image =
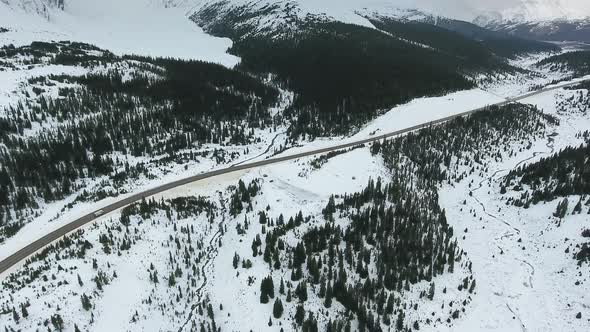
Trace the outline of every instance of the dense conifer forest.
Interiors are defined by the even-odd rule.
[[[549,157],[543,159],[536,163],[526,165],[510,172],[506,177],[503,186],[505,192],[509,189],[522,192],[521,198],[512,202],[518,206],[528,207],[532,204],[552,201],[556,199],[573,195],[581,195],[582,197],[579,202],[571,202],[576,205],[573,213],[582,213],[582,208],[590,204],[590,200],[583,199],[590,194],[590,145],[585,144],[578,147],[568,147]],[[558,209],[557,214],[562,218],[567,209],[567,204],[564,204],[565,209]],[[590,133],[586,132],[582,134],[589,142]],[[587,212],[590,213],[590,207]]]
[[[332,196],[322,212],[322,222],[300,213],[290,217],[269,218],[264,211],[260,211],[258,221],[264,225],[262,234],[257,234],[252,241],[252,259],[261,256],[271,270],[290,269],[290,280],[273,280],[270,276],[262,281],[260,302],[267,303],[274,298],[277,307],[283,305],[279,301],[299,301],[295,321],[303,331],[315,331],[318,324],[313,312],[305,312],[305,302],[313,291],[329,309],[336,300],[346,309],[348,319],[331,319],[325,327],[330,331],[350,331],[350,313],[359,322],[359,331],[380,331],[385,327],[401,331],[416,330],[420,324],[436,324],[458,318],[469,302],[469,294],[476,292],[476,281],[469,275],[457,285],[458,290],[466,292],[465,300],[449,311],[447,318],[433,320],[425,319],[421,322],[404,320],[408,311],[415,310],[399,302],[399,294],[408,291],[419,281],[431,282],[430,291],[421,294],[420,298],[433,300],[437,291],[433,278],[460,268],[470,272],[470,263],[463,255],[457,244],[454,231],[447,223],[445,212],[438,204],[438,188],[441,184],[458,182],[468,174],[486,169],[484,160],[497,159],[515,152],[511,148],[513,142],[533,140],[544,135],[546,127],[556,123],[554,119],[527,105],[513,104],[501,108],[497,107],[395,139],[373,144],[372,153],[381,155],[391,172],[391,178],[370,180],[365,189],[357,193]],[[252,198],[246,194],[251,191],[242,182],[230,206],[241,206]],[[306,229],[297,245],[288,245],[287,235],[297,229]],[[239,269],[239,260],[245,258],[235,253],[233,267]],[[238,232],[248,227],[249,221],[236,225]],[[239,215],[241,208],[232,214]]]
[[[297,94],[289,114],[294,116],[290,134],[295,137],[308,134],[312,137],[346,133],[350,128],[360,125],[375,116],[377,112],[420,96],[437,95],[472,87],[471,83],[455,71],[458,66],[439,54],[398,40],[375,30],[341,23],[325,23],[307,27],[296,43],[291,39],[269,39],[261,37],[242,39],[235,43],[232,50],[243,59],[242,67],[249,71],[264,73],[269,72],[273,73]]]
[[[385,17],[369,18],[372,24],[378,28],[400,38],[417,42],[435,48],[445,55],[455,57],[462,65],[465,72],[473,71],[494,70],[510,72],[519,70],[506,64],[506,58],[510,58],[520,54],[552,50],[556,51],[559,49],[548,44],[529,41],[530,47],[525,47],[528,42],[521,40],[512,40],[507,36],[502,40],[499,35],[494,38],[489,30],[488,34],[472,32],[471,34],[460,29],[452,30],[453,25],[446,25],[438,21],[433,24],[418,22],[402,22],[398,20]]]
[[[560,52],[560,47],[554,44],[531,39],[520,38],[506,33],[489,30],[469,22],[439,17],[429,17],[425,22],[460,34],[468,38],[479,42],[485,47],[492,51],[495,55],[507,58],[515,58],[521,55],[542,52]]]
[[[11,44],[0,47],[0,59],[9,60],[0,62],[0,70],[6,70],[14,67],[15,65],[22,64],[28,65],[41,64],[48,62],[51,64],[72,65],[91,66],[97,63],[106,63],[115,61],[115,56],[109,51],[100,49],[96,46],[84,43],[67,41],[53,42],[47,42],[35,41],[28,45],[16,47]]]
[[[373,20],[384,32],[355,25],[328,21],[320,17],[309,17],[301,21],[294,17],[283,27],[271,27],[256,32],[254,18],[273,13],[277,8],[270,6],[253,14],[249,8],[235,8],[228,10],[217,4],[206,8],[192,16],[193,20],[215,35],[232,38],[234,42],[231,52],[242,58],[241,68],[255,73],[274,73],[280,82],[296,93],[294,104],[290,111],[294,121],[290,131],[291,136],[309,135],[313,137],[332,134],[342,134],[372,118],[378,112],[416,97],[438,95],[475,86],[465,77],[483,70],[514,71],[505,61],[494,55],[487,46],[448,30],[424,24],[412,23],[401,23],[389,20]],[[410,37],[425,43],[404,40]]]
[[[569,71],[573,72],[573,77],[579,77],[584,76],[590,74],[590,51],[577,51],[573,52],[569,52],[558,55],[542,60],[536,64],[539,66],[547,66],[550,70],[555,71]]]
[[[2,48],[3,56],[26,60],[26,66],[38,63],[74,64],[97,68],[106,68],[102,72],[78,76],[53,75],[28,79],[34,90],[29,99],[1,110],[0,125],[0,173],[0,239],[13,235],[28,219],[36,215],[39,203],[60,200],[84,187],[81,179],[108,176],[113,183],[130,180],[147,171],[143,163],[130,163],[128,157],[147,157],[162,163],[211,157],[223,162],[225,155],[216,151],[193,152],[196,148],[209,143],[222,145],[243,145],[253,142],[253,129],[272,126],[282,120],[270,116],[268,108],[274,104],[278,95],[277,90],[246,74],[217,65],[195,61],[131,57],[119,58],[88,45],[67,42],[53,43],[36,42],[29,46]],[[46,93],[57,85],[61,86],[56,97]],[[47,129],[46,122],[55,122],[55,126]]]

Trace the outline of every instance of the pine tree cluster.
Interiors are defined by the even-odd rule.
[[[25,222],[35,217],[39,204],[61,200],[75,192],[82,192],[80,200],[89,199],[81,180],[101,177],[115,185],[148,172],[145,163],[129,164],[127,156],[153,158],[158,165],[173,162],[210,157],[219,162],[225,162],[224,151],[202,154],[193,151],[204,144],[243,145],[253,142],[253,129],[267,127],[280,120],[271,118],[268,109],[277,99],[277,90],[244,73],[204,62],[154,58],[130,57],[121,58],[86,44],[64,42],[56,43],[35,42],[29,46],[1,48],[0,53],[6,57],[27,56],[33,64],[42,63],[49,57],[52,64],[83,64],[89,67],[104,66],[111,68],[103,73],[77,77],[64,75],[32,78],[28,81],[40,95],[7,107],[0,114],[7,114],[0,118],[0,208],[0,241],[15,234]],[[41,93],[57,84],[66,85],[56,98]],[[133,69],[129,79],[124,78],[129,68]],[[109,195],[105,191],[95,194],[99,197]],[[47,128],[47,122],[56,123]]]
[[[581,77],[590,74],[590,51],[577,51],[573,52],[567,52],[544,59],[537,63],[537,66],[547,67],[551,71],[573,72],[573,77]]]
[[[512,171],[505,177],[502,192],[507,194],[507,189],[521,193],[519,198],[510,198],[508,203],[527,208],[540,202],[549,202],[559,198],[574,195],[580,195],[581,199],[575,203],[572,213],[581,213],[584,206],[590,206],[590,171],[590,144],[586,143],[578,147],[568,147],[551,156],[544,158],[537,162],[520,167]],[[556,210],[555,216],[562,219],[568,211],[567,200],[560,202]],[[580,135],[590,142],[590,132],[585,132]],[[590,208],[586,211],[590,214]]]
[[[544,115],[532,106],[514,104],[481,112],[466,118],[461,118],[388,141],[373,143],[371,152],[382,156],[391,173],[386,182],[381,179],[370,180],[364,190],[356,193],[331,197],[322,212],[325,222],[315,226],[313,217],[305,217],[300,213],[285,222],[282,214],[268,229],[263,243],[258,234],[253,242],[253,253],[256,257],[264,247],[264,260],[271,269],[290,269],[290,280],[287,284],[287,302],[300,301],[294,320],[303,328],[307,317],[313,321],[313,313],[306,313],[303,305],[312,291],[321,299],[325,307],[329,309],[336,300],[353,315],[360,331],[378,331],[385,328],[408,331],[421,323],[407,321],[400,295],[422,281],[431,282],[430,291],[422,293],[423,298],[433,299],[435,295],[434,277],[460,269],[470,271],[472,265],[463,255],[438,201],[438,188],[441,183],[459,181],[472,172],[485,172],[488,160],[501,159],[503,155],[516,153],[512,150],[515,142],[531,141],[545,134],[545,128],[555,123],[555,119]],[[282,236],[304,224],[306,230],[299,242],[292,246],[286,246]],[[458,288],[468,296],[477,290],[473,276],[464,278]],[[344,320],[329,321],[329,329],[333,331],[346,331],[351,321]],[[449,315],[448,320],[458,318],[461,310],[453,310]]]

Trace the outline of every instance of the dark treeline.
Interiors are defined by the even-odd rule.
[[[554,44],[547,42],[543,42],[532,39],[520,38],[507,33],[494,31],[484,28],[470,22],[463,21],[439,17],[430,17],[425,19],[426,22],[448,30],[453,31],[462,35],[469,39],[476,41],[499,56],[507,58],[514,58],[520,55],[543,52],[558,52],[562,49]]]
[[[590,144],[584,144],[578,147],[568,147],[549,157],[542,159],[538,162],[526,165],[510,172],[506,177],[503,186],[503,193],[508,189],[523,191],[523,185],[529,186],[526,190],[522,193],[520,199],[513,200],[515,205],[528,207],[532,204],[551,201],[557,198],[573,195],[590,195]],[[578,202],[579,207],[573,208],[581,210],[583,204],[589,202]],[[587,141],[590,137],[590,133],[586,132],[583,134]]]
[[[252,241],[253,256],[262,256],[271,269],[290,269],[290,280],[267,280],[261,284],[262,300],[264,304],[276,296],[277,300],[299,301],[295,321],[304,330],[311,331],[318,324],[313,312],[305,312],[305,303],[312,290],[328,309],[336,300],[346,308],[346,318],[334,318],[325,327],[331,331],[351,331],[351,320],[358,320],[358,331],[381,331],[385,325],[389,330],[404,331],[417,330],[421,324],[434,324],[438,318],[448,322],[459,317],[469,301],[469,294],[476,290],[476,282],[470,274],[470,262],[465,259],[454,237],[454,233],[447,221],[445,212],[438,203],[438,188],[442,183],[460,181],[468,174],[486,169],[487,160],[501,159],[503,155],[515,153],[513,142],[530,142],[543,135],[546,125],[554,121],[531,106],[513,104],[501,108],[495,107],[466,118],[458,118],[446,124],[418,131],[393,140],[373,144],[371,152],[382,156],[392,175],[385,181],[372,179],[361,192],[331,197],[323,212],[324,222],[312,225],[313,217],[304,217],[301,212],[287,220],[281,214],[275,221],[260,210],[259,221],[268,229]],[[453,271],[460,267],[469,274],[456,287],[467,293],[445,317],[427,317],[419,321],[408,321],[406,314],[414,306],[402,303],[400,293],[410,290],[413,285],[421,281],[430,282],[430,290],[421,293],[419,297],[432,300],[437,292],[433,277]],[[303,224],[308,224],[300,242],[293,246],[288,246],[282,237]],[[278,295],[270,288],[280,284]],[[238,268],[239,256],[235,256],[234,267]]]
[[[590,51],[578,51],[574,52],[570,52],[550,57],[541,61],[537,63],[537,66],[548,66],[550,70],[555,71],[569,71],[573,72],[573,77],[579,77],[584,76],[590,74]]]
[[[204,26],[210,33],[234,39],[234,44],[231,51],[242,58],[241,68],[256,73],[274,73],[283,84],[296,93],[294,104],[290,111],[293,122],[289,133],[293,138],[302,135],[318,136],[346,133],[350,128],[359,125],[372,118],[379,111],[421,96],[436,95],[473,87],[472,83],[462,74],[477,67],[490,66],[487,59],[471,58],[471,62],[481,61],[478,66],[462,58],[413,44],[379,31],[355,25],[327,21],[315,18],[298,21],[278,32],[256,32],[256,27],[248,25],[249,15],[232,11],[225,12],[213,6],[194,15],[191,19]],[[416,29],[411,25],[402,25],[406,29],[411,31]],[[266,12],[277,9],[265,8]]]
[[[56,76],[34,78],[29,81],[40,92],[61,83],[75,88],[59,88],[59,98],[49,98],[42,94],[29,101],[8,107],[5,111],[8,115],[0,120],[0,173],[0,227],[10,225],[0,233],[5,236],[12,235],[22,224],[22,219],[31,214],[27,209],[37,207],[39,199],[48,202],[60,199],[80,189],[79,179],[108,175],[114,180],[127,178],[142,172],[145,168],[143,164],[129,165],[124,156],[158,158],[163,161],[178,158],[196,160],[203,155],[188,150],[207,143],[244,145],[253,142],[253,129],[268,127],[281,120],[271,118],[268,109],[276,100],[278,91],[245,74],[216,65],[195,61],[130,57],[111,61],[107,56],[100,61],[111,63],[115,69],[82,77]],[[116,65],[124,62],[134,69],[128,78]],[[36,50],[57,47],[57,55],[64,45],[42,44],[30,47]],[[58,123],[50,129],[37,129],[50,121]],[[223,160],[225,156],[215,154],[211,157]],[[36,130],[35,134],[23,136],[29,130]],[[114,157],[113,152],[120,153],[123,157]]]
[[[46,42],[36,41],[28,45],[17,47],[11,44],[0,47],[0,58],[7,59],[19,56],[23,56],[22,64],[29,65],[46,63],[46,58],[50,58],[49,63],[65,65],[74,65],[89,66],[95,63],[102,62],[109,62],[113,61],[117,58],[110,52],[89,44],[84,43],[67,41],[53,42]],[[10,67],[15,66],[10,62],[0,62],[4,66]]]
[[[472,70],[500,70],[513,71],[517,69],[506,64],[506,60],[495,55],[492,50],[479,40],[468,38],[461,34],[438,26],[420,22],[410,22],[404,23],[397,20],[385,17],[378,18],[370,19],[371,23],[377,28],[388,32],[395,36],[429,46],[438,50],[447,56],[455,57],[457,62],[462,64],[465,71]]]
[[[548,124],[554,124],[557,120],[550,116],[543,114],[533,106],[520,104],[511,104],[501,107],[495,106],[467,117],[460,117],[443,126],[438,126],[421,130],[416,133],[410,133],[401,139],[389,142],[386,146],[394,160],[403,161],[398,158],[407,158],[417,166],[415,171],[419,173],[422,179],[428,179],[434,185],[443,181],[449,183],[460,181],[468,175],[486,168],[486,160],[491,159],[499,161],[502,157],[502,152],[511,155],[517,152],[509,144],[514,141],[522,141],[531,143],[531,137],[542,137],[544,130]],[[381,144],[377,143],[372,147],[373,151],[381,150]]]
[[[341,150],[331,151],[325,154],[323,154],[314,159],[310,162],[310,165],[315,169],[319,169],[326,163],[331,159],[337,156],[353,151],[357,149],[363,148],[365,147],[364,143],[345,150]]]
[[[344,133],[352,127],[360,125],[375,116],[379,111],[424,95],[439,95],[452,91],[469,88],[474,85],[457,73],[457,64],[446,57],[418,46],[414,46],[372,29],[340,23],[325,23],[306,28],[306,32],[294,38],[270,39],[258,36],[237,41],[232,50],[243,58],[242,66],[245,70],[262,73],[273,72],[291,89],[296,93],[294,103],[289,111],[293,122],[289,132],[292,137],[308,134],[312,137]]]

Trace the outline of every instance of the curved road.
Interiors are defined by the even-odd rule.
[[[296,154],[236,165],[192,176],[165,184],[127,197],[77,219],[32,242],[0,262],[0,275],[15,265],[43,248],[67,234],[93,221],[101,216],[153,195],[184,185],[201,180],[233,172],[255,168],[296,159],[303,157],[326,153],[332,151],[339,150],[384,139],[445,122],[456,118],[466,116],[484,110],[488,106],[460,113],[429,122],[373,137],[352,142]],[[490,106],[501,106],[560,88],[577,85],[585,81],[590,81],[586,79],[545,88],[513,98],[509,98],[505,101]]]

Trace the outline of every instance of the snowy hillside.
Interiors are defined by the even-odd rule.
[[[142,0],[116,1],[66,0],[62,9],[42,0],[30,1],[11,0],[7,3],[0,1],[0,25],[9,31],[0,34],[0,45],[13,44],[17,46],[26,45],[33,41],[68,40],[90,43],[119,54],[136,54],[148,56],[174,57],[188,59],[197,59],[232,66],[238,63],[239,59],[225,52],[232,44],[230,40],[207,35],[197,26],[189,21],[183,8],[167,6],[165,2]]]
[[[0,3],[0,22],[7,32],[0,34],[0,44],[24,45],[33,41],[70,40],[93,44],[119,54],[136,54],[154,56],[170,56],[187,59],[198,59],[233,66],[239,62],[239,58],[225,53],[233,44],[226,38],[216,38],[204,32],[187,19],[205,10],[222,7],[248,11],[257,15],[242,18],[241,26],[248,23],[251,30],[254,22],[258,30],[281,28],[285,29],[297,21],[304,21],[310,17],[321,18],[375,28],[365,17],[378,15],[408,21],[428,21],[448,18],[452,19],[469,20],[475,18],[476,9],[460,0],[454,0],[450,3],[426,0],[416,2],[403,0],[390,1],[378,0],[315,1],[307,0],[288,1],[284,0],[258,0],[254,1],[238,0],[225,1],[213,0],[202,1],[190,0],[132,0],[123,2],[111,0],[98,2],[86,0],[29,0],[5,0]],[[476,22],[499,29],[480,18]],[[206,27],[206,23],[198,25]]]
[[[517,22],[509,21],[492,21],[480,24],[485,27],[492,30],[509,34],[529,39],[544,40],[560,42],[566,41],[575,42],[581,42],[586,44],[590,43],[590,19],[586,18],[585,19],[575,20],[558,19],[554,20]]]
[[[495,22],[509,22],[520,23],[544,21],[559,20],[577,20],[590,17],[590,4],[585,1],[561,0],[521,0],[514,2],[501,10],[493,11],[478,16],[475,20],[476,23],[484,25]]]
[[[391,141],[319,157],[310,157],[188,185],[101,218],[97,223],[58,243],[4,277],[0,321],[8,328],[30,329],[45,324],[53,330],[150,330],[265,330],[336,329],[406,329],[463,331],[495,329],[554,329],[566,323],[571,331],[582,331],[589,314],[585,306],[585,276],[573,257],[559,248],[563,237],[573,238],[572,248],[582,243],[583,217],[566,215],[562,227],[548,219],[555,209],[553,202],[528,211],[526,219],[520,207],[504,205],[496,176],[559,148],[583,141],[575,134],[589,127],[585,113],[570,112],[569,95],[579,91],[562,90],[529,101],[553,116],[541,114],[531,107],[515,105]],[[176,75],[164,74],[174,68],[165,62],[148,63],[146,59],[118,59],[88,46],[62,45],[38,60],[32,54],[52,45],[37,45],[12,51],[10,74],[24,84],[14,84],[12,97],[32,101],[40,97],[81,96],[92,102],[91,82],[76,77],[107,72],[124,74],[124,83],[144,78],[173,84]],[[114,177],[82,178],[76,187],[103,188],[107,182],[116,196],[98,202],[99,206],[127,192],[179,177],[188,169],[194,172],[282,151],[277,145],[290,144],[282,132],[285,128],[277,122],[275,127],[256,127],[248,145],[232,145],[231,140],[187,147],[170,164],[154,144],[152,154],[125,155],[120,152],[103,154],[103,160],[124,159],[136,178],[132,181],[117,181],[126,166],[115,163]],[[480,89],[421,99],[393,109],[367,124],[354,136],[340,138],[344,141],[373,136],[503,100]],[[65,199],[41,204],[46,211],[2,244],[3,254],[14,252],[19,246],[96,206],[95,198],[79,192]],[[32,138],[70,120],[43,108],[32,108],[31,126],[22,124],[25,133]],[[362,218],[381,220],[379,210],[389,211],[400,229],[418,236],[411,245],[400,242],[409,237],[390,231],[385,221],[364,229]],[[430,243],[406,218],[431,221],[421,225],[442,254],[434,265],[424,264]],[[388,287],[380,285],[384,255],[393,249],[397,272]],[[301,140],[284,154],[335,144],[334,137],[311,141]],[[545,319],[539,320],[527,306],[528,301],[545,301]],[[146,116],[162,107],[135,97]],[[91,58],[76,58],[79,65],[71,67],[67,54],[75,54],[78,46]],[[283,105],[267,112],[281,115],[293,100],[283,91]],[[507,284],[497,282],[512,274],[517,265],[519,278]],[[498,93],[518,93],[512,85],[496,86]],[[407,269],[400,257],[416,259],[415,268]],[[388,242],[372,237],[376,234],[390,234]],[[518,65],[534,64],[539,60],[521,59]],[[136,94],[142,91],[128,85],[127,93]],[[497,203],[502,215],[487,209]],[[412,196],[418,188],[424,191],[420,199]],[[417,148],[431,146],[423,156]],[[529,248],[539,249],[542,254],[532,255]],[[474,188],[488,185],[487,177],[491,179],[488,190]],[[402,255],[401,248],[415,248]],[[536,259],[551,259],[552,265]],[[152,165],[145,174],[143,164]],[[77,201],[72,208],[59,209]],[[352,234],[366,234],[359,240]],[[532,79],[530,86],[542,82]],[[538,236],[537,226],[545,230]],[[561,105],[558,113],[552,105]]]
[[[474,23],[486,28],[524,38],[531,39],[553,41],[574,41],[590,43],[590,3],[586,1],[556,0],[529,0],[520,2],[513,7],[480,15],[474,19]]]
[[[7,327],[28,329],[46,320],[49,328],[71,330],[128,330],[229,330],[289,331],[309,328],[346,330],[349,323],[352,331],[371,323],[371,328],[437,331],[506,330],[553,330],[565,325],[572,331],[584,331],[589,313],[583,304],[587,302],[586,264],[579,268],[570,254],[563,252],[570,244],[562,239],[571,238],[573,246],[581,241],[580,233],[588,221],[577,215],[567,215],[559,227],[550,217],[555,205],[549,204],[525,210],[503,204],[497,179],[506,171],[561,148],[581,142],[576,133],[587,128],[588,121],[582,113],[556,113],[552,105],[570,93],[564,89],[529,101],[557,118],[540,114],[528,107],[493,111],[465,122],[460,121],[381,145],[360,147],[318,163],[313,157],[187,186],[105,217],[95,225],[59,243],[4,281],[1,297],[5,314],[0,316]],[[425,189],[441,175],[444,180],[439,194],[420,196],[438,198],[458,247],[455,265],[431,279],[379,291],[380,243],[367,237],[356,250],[353,233],[365,212],[371,215],[371,204],[346,207],[347,200],[374,197],[378,207],[379,188],[387,188],[387,204],[397,208],[399,227],[404,226],[404,213],[397,199],[406,197],[404,185]],[[336,285],[345,272],[353,297],[364,296],[361,286],[378,289],[376,302],[362,302],[368,316],[353,308]],[[434,152],[456,153],[439,147],[456,146],[460,154],[448,159],[435,153],[424,161],[444,163],[439,170],[420,167],[422,157],[412,146],[430,146]],[[321,234],[326,234],[328,244],[336,245],[333,266],[329,247],[322,251]],[[480,140],[492,139],[486,149],[472,150],[471,146],[482,146]],[[341,227],[346,230],[342,239],[328,227]],[[421,110],[417,105],[411,112],[423,111],[434,104],[426,99]],[[376,120],[372,126],[387,125],[387,118]],[[406,213],[413,211],[409,198],[405,202]],[[268,292],[268,278],[273,279],[272,296]],[[532,301],[544,304],[537,309],[527,304]],[[346,310],[353,310],[355,319],[349,321]],[[407,174],[418,174],[409,184]],[[400,147],[404,155],[393,159]],[[297,250],[305,250],[302,263]],[[365,264],[363,248],[370,257]],[[411,256],[420,252],[417,248],[410,250]],[[378,186],[370,178],[382,181]],[[317,244],[310,239],[320,236]],[[536,314],[542,309],[544,319]],[[299,249],[304,239],[305,249]]]

